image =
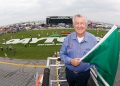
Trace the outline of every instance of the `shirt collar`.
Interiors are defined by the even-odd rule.
[[[88,37],[88,32],[85,32],[85,34],[84,38],[82,42],[85,42],[83,41],[87,42],[89,40]],[[77,36],[76,32],[74,32],[71,37],[73,37],[71,38],[77,40]]]

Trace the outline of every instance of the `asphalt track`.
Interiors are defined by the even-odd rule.
[[[46,64],[46,61],[44,60],[40,61],[42,60],[33,60],[35,61],[31,60],[13,60],[6,58],[0,58],[0,86],[35,86],[35,82],[36,78],[35,76],[37,72],[41,74],[43,74],[44,68]]]

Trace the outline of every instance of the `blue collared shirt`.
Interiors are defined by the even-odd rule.
[[[80,62],[80,65],[76,66],[73,66],[70,62],[71,59],[74,58],[81,58],[91,49],[97,44],[97,40],[96,40],[95,36],[90,33],[86,32],[83,40],[81,40],[83,41],[79,43],[77,37],[76,32],[74,32],[72,33],[65,38],[61,48],[60,51],[60,56],[61,60],[65,63],[66,66],[69,70],[81,72],[86,71],[91,67],[91,64],[83,62]]]

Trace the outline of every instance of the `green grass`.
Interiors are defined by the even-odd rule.
[[[46,46],[48,45],[44,46],[37,46],[37,44],[44,43],[45,40],[40,41],[35,44],[32,44],[28,45],[28,43],[26,48],[24,44],[7,45],[5,45],[1,44],[6,41],[4,40],[8,40],[7,41],[14,38],[18,38],[22,39],[24,38],[28,38],[32,37],[32,38],[36,37],[39,38],[43,37],[47,37],[52,34],[59,34],[63,32],[72,32],[75,30],[71,29],[49,29],[47,30],[33,30],[21,32],[13,33],[9,33],[2,35],[0,35],[0,47],[3,47],[4,48],[3,52],[0,48],[0,55],[1,57],[5,57],[5,53],[8,55],[6,56],[10,58],[25,59],[47,59],[47,57],[53,56],[54,52],[55,52],[59,51],[61,46],[56,45]],[[100,37],[105,35],[106,31],[99,30],[98,35],[96,31],[97,30],[87,30],[90,32],[94,34],[95,35]],[[7,49],[7,47],[10,47],[8,46],[12,46],[13,50]],[[56,38],[54,41],[57,43]],[[39,35],[40,33],[40,37]]]

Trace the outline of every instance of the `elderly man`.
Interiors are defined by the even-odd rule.
[[[90,68],[92,65],[88,63],[86,63],[82,61],[81,60],[82,57],[95,45],[96,45],[97,41],[95,37],[95,36],[90,33],[86,32],[87,26],[87,21],[85,17],[80,15],[77,15],[73,16],[73,24],[75,32],[72,33],[66,37],[64,41],[60,50],[60,56],[61,60],[65,63],[66,69],[66,78],[69,85],[70,86],[87,86],[87,83],[90,76]]]

